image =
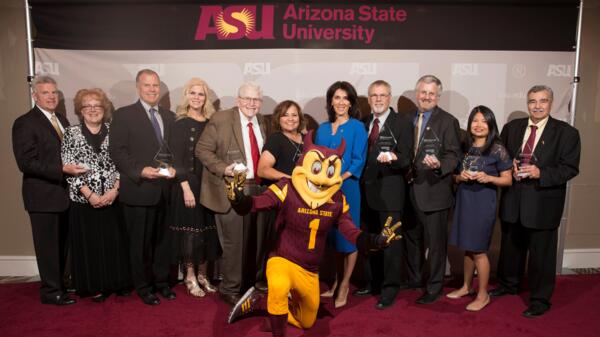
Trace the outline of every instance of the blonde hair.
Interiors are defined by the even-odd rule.
[[[201,78],[194,77],[189,80],[184,86],[181,100],[179,104],[176,109],[176,119],[188,117],[189,103],[188,95],[192,87],[197,86],[201,86],[204,92],[205,96],[205,101],[201,112],[202,116],[208,119],[215,113],[215,109],[212,103],[209,98],[209,88],[207,84]]]

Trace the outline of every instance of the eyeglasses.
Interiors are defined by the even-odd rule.
[[[82,110],[85,111],[102,110],[104,110],[104,107],[100,105],[84,105],[83,107],[82,105]]]
[[[370,98],[375,100],[376,99],[384,99],[390,96],[390,94],[373,94],[369,95]]]
[[[244,97],[239,97],[240,101],[246,104],[250,103],[255,104],[261,103],[263,101],[262,98],[258,98]]]

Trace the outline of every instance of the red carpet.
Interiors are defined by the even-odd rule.
[[[521,312],[526,309],[524,299],[527,293],[493,300],[491,304],[479,313],[471,313],[463,310],[470,299],[452,300],[445,298],[431,305],[419,306],[413,303],[418,296],[417,291],[405,291],[400,293],[394,306],[384,311],[374,309],[375,297],[361,298],[351,297],[348,306],[335,310],[331,300],[324,301],[317,322],[311,330],[303,331],[292,327],[288,327],[288,336],[473,336],[481,337],[498,336],[516,337],[521,336],[600,336],[600,275],[559,276],[551,310],[545,315],[536,319],[521,318]],[[187,296],[182,285],[176,287],[178,298],[173,301],[163,300],[159,306],[153,307],[145,305],[135,296],[120,298],[110,297],[105,303],[97,304],[88,299],[79,300],[77,304],[65,308],[40,304],[38,298],[38,283],[0,285],[0,337],[17,336],[129,336],[262,336],[267,337],[271,334],[258,331],[263,317],[253,317],[228,325],[225,321],[229,308],[214,296],[197,299]]]

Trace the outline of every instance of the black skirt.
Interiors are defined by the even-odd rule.
[[[132,283],[130,273],[129,261],[126,243],[126,235],[122,219],[120,206],[117,201],[112,205],[102,208],[96,209],[87,204],[72,202],[70,213],[70,239],[73,285],[80,296],[94,295],[101,292],[108,293],[130,288]]]
[[[200,204],[199,199],[200,184],[197,176],[192,175],[188,181],[196,199],[196,206],[193,208],[187,208],[184,203],[182,186],[177,183],[173,185],[173,192],[171,196],[170,211],[168,216],[169,222],[169,227],[174,233],[173,237],[175,241],[174,250],[174,262],[184,264],[192,264],[196,265],[209,261],[215,261],[220,257],[222,252],[217,232],[214,212],[206,208]]]

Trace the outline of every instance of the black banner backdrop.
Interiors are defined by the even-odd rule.
[[[450,4],[440,1],[430,1],[423,3],[392,1],[345,2],[327,1],[252,2],[194,1],[66,1],[31,0],[30,5],[35,32],[34,47],[52,49],[91,50],[169,50],[297,48],[336,49],[385,49],[464,50],[573,51],[576,43],[575,34],[578,1],[457,1]]]

